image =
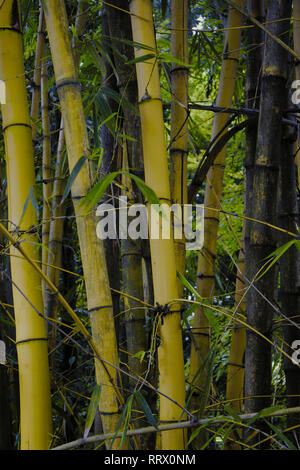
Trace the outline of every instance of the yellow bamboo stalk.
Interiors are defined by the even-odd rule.
[[[293,27],[294,45],[294,49],[298,57],[300,57],[300,0],[293,0]],[[295,144],[295,151],[296,155],[295,160],[297,168],[298,180],[298,187],[300,187],[300,163],[299,140],[299,134],[298,138]],[[296,80],[300,80],[300,64],[298,60],[295,66]]]
[[[244,326],[233,319],[233,323],[230,353],[228,362],[226,392],[226,401],[228,401],[232,409],[239,413],[243,412],[244,380],[244,358],[246,343],[246,330]],[[235,316],[241,315],[245,318],[246,308],[245,285],[245,263],[244,240],[244,236],[241,243],[241,247],[237,264],[236,291],[234,308]],[[233,440],[228,439],[225,444],[226,449],[231,450],[241,450],[241,446]]]
[[[42,8],[40,8],[39,21],[36,49],[34,67],[33,86],[33,90],[31,108],[32,134],[32,140],[34,141],[36,137],[37,131],[37,121],[39,117],[39,111],[41,92],[41,60],[43,56],[44,50],[44,17]]]
[[[220,202],[222,194],[226,152],[225,146],[216,159],[208,174],[204,203],[205,207],[204,220],[204,245],[199,253],[197,273],[197,288],[201,297],[211,298],[213,294],[215,275],[216,244],[219,219],[216,209],[220,209]],[[241,28],[242,20],[241,15],[235,10],[229,7],[228,28],[226,34],[219,89],[217,100],[217,106],[224,107],[231,107],[237,71],[241,34]],[[209,336],[210,330],[209,323],[205,315],[203,307],[199,306],[196,310],[193,325],[193,338],[191,350],[191,357],[189,381],[201,390],[206,380],[205,366],[199,378],[199,374],[209,351]],[[221,131],[226,122],[227,118],[225,114],[220,113],[215,115],[212,133],[212,139]],[[198,400],[196,391],[194,404],[196,410],[198,407]],[[242,7],[243,0],[235,2]]]
[[[36,258],[37,224],[37,217],[32,202],[28,197],[35,184],[32,137],[32,132],[28,107],[23,60],[23,49],[19,8],[19,2],[8,0],[2,4],[0,11],[0,78],[5,82],[6,92],[6,104],[2,104],[2,120],[5,144],[7,169],[8,191],[9,229],[28,256]],[[43,305],[40,278],[36,271],[25,261],[17,256],[17,249],[11,245],[11,267],[13,286],[14,309],[16,324],[16,341],[18,357],[20,392],[21,449],[47,449],[50,441],[51,425],[51,413],[50,390],[46,327],[44,319],[36,312],[43,313]],[[28,199],[28,204],[25,213],[23,207]]]
[[[160,345],[158,349],[158,358],[160,378],[160,390],[184,407],[185,402],[185,390],[184,367],[180,316],[178,303],[169,303],[178,297],[174,245],[172,239],[150,240],[155,301],[162,305],[169,305],[171,312],[161,321],[159,334],[160,338]],[[170,193],[168,167],[161,98],[159,73],[156,59],[136,63],[142,133],[145,174],[146,183],[152,188],[163,202],[170,201]],[[152,15],[152,5],[150,0],[132,0],[130,4],[133,37],[134,41],[156,49]],[[178,421],[182,413],[181,409],[175,404],[161,396],[160,403],[160,422]],[[167,431],[162,433],[161,440],[162,449],[185,449],[184,433],[180,431]],[[134,50],[136,58],[149,53],[142,48]]]
[[[171,72],[172,101],[171,108],[171,130],[170,139],[171,143],[170,147],[171,161],[170,178],[171,202],[182,205],[187,203],[187,164],[188,142],[188,68],[174,63]],[[171,3],[171,49],[172,56],[187,64],[188,53],[187,46],[188,16],[188,0],[174,0]],[[183,274],[185,270],[185,240],[183,236],[181,240],[175,238],[174,243],[176,262],[176,270]],[[183,291],[183,285],[180,280],[178,283],[178,293],[181,298]]]
[[[102,241],[97,238],[95,212],[85,215],[80,205],[81,200],[86,196],[92,185],[91,170],[88,160],[82,168],[72,186],[72,196],[75,212],[87,295],[87,299],[93,338],[100,355],[109,362],[118,366],[118,355],[111,296],[105,259],[105,255]],[[76,71],[69,34],[67,15],[64,2],[60,0],[44,0],[44,6],[45,16],[54,67],[56,82],[60,100],[62,112],[70,173],[81,157],[89,155],[88,137],[79,84]],[[102,383],[102,392],[99,407],[101,414],[103,428],[114,431],[120,418],[118,401],[114,389],[109,382],[102,364],[95,361],[97,383]],[[117,374],[115,368],[107,366],[115,387],[117,384]],[[116,449],[119,443],[115,440],[114,446]]]

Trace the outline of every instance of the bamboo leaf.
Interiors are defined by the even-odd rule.
[[[202,298],[196,290],[189,282],[181,273],[177,271],[177,276],[179,280],[183,283],[184,287],[185,287],[192,293],[201,301],[203,300]]]
[[[114,114],[102,93],[98,92],[96,96],[95,97],[95,103],[98,111],[102,118],[102,119],[106,121],[106,124],[113,136],[114,135],[115,135],[116,124],[115,120],[115,116],[111,116]],[[89,107],[89,103],[88,106],[86,107]],[[102,89],[99,90],[102,91]]]
[[[47,82],[46,86],[46,90],[49,92],[53,85],[54,85],[55,81],[55,76],[53,73],[53,76],[48,79]]]
[[[132,137],[122,133],[119,133],[118,135],[121,140],[122,137],[125,141],[126,140],[134,142],[138,142],[138,140]]]
[[[28,197],[27,197],[23,207],[22,213],[20,218],[19,225],[20,225],[26,212],[28,205],[29,201],[31,200],[36,213],[37,213],[37,216],[39,216],[39,211],[37,203],[34,196],[33,189],[31,186],[30,191]]]
[[[171,89],[171,75],[170,68],[166,62],[162,61],[161,63],[162,69],[167,80],[169,86]]]
[[[112,99],[123,107],[129,109],[133,114],[138,115],[137,109],[127,100],[125,96],[108,87],[102,86],[101,88],[101,92],[108,97]]]
[[[134,180],[141,191],[143,195],[148,202],[152,204],[160,204],[160,201],[153,189],[148,186],[144,181],[135,175],[125,172],[123,172],[132,178]]]
[[[110,116],[108,116],[105,120],[101,122],[100,127],[107,124],[107,123],[117,115],[117,112],[113,112]]]
[[[276,405],[277,406],[268,407],[261,410],[252,418],[248,421],[249,426],[250,425],[257,420],[270,414],[277,410],[282,409],[282,406]]]
[[[82,156],[77,162],[72,171],[70,175],[66,184],[65,190],[60,204],[62,205],[63,203],[66,199],[70,192],[72,185],[74,182],[80,171],[87,159],[87,157],[86,156]]]
[[[111,173],[100,179],[100,180],[89,192],[85,198],[81,201],[80,205],[82,208],[84,205],[87,213],[99,200],[102,197],[106,190],[109,185],[119,173],[118,171]]]
[[[295,242],[295,240],[291,240],[277,249],[268,256],[265,258],[267,259],[271,258],[275,256],[276,256],[276,261],[292,246]]]
[[[105,64],[104,63],[101,57],[98,52],[96,47],[93,41],[89,41],[86,45],[86,49],[88,54],[89,54],[95,65],[102,75],[103,76],[105,76],[106,72]]]
[[[279,405],[275,405],[275,406],[265,408],[261,410],[258,414],[258,415],[260,418],[268,415],[283,408],[283,407]]]
[[[33,189],[31,186],[30,193],[30,198],[32,202],[34,208],[37,215],[38,218],[39,216],[39,210],[37,202],[34,195]]]
[[[277,435],[281,438],[283,442],[285,442],[290,450],[298,450],[294,444],[289,440],[287,436],[285,436],[283,432],[276,426],[272,423],[268,421],[266,421],[269,426],[272,430],[276,432]]]
[[[125,441],[129,425],[131,416],[132,407],[133,399],[135,394],[133,394],[129,397],[127,409],[124,426],[120,445],[120,449],[122,449],[123,446]]]
[[[204,391],[201,393],[201,397],[199,407],[199,416],[202,417],[208,400],[212,380],[214,365],[214,360],[216,352],[216,348],[214,347],[210,349],[208,354],[204,362],[204,364],[203,371],[206,372],[205,377]]]
[[[102,197],[110,183],[120,174],[124,174],[129,176],[134,180],[144,196],[147,201],[152,204],[159,205],[160,201],[154,191],[142,180],[138,177],[126,171],[120,170],[121,171],[116,171],[109,174],[104,177],[96,184],[82,201],[80,204],[81,206],[85,206],[88,212],[99,200]],[[166,215],[162,211],[162,216]]]
[[[135,393],[135,397],[137,402],[140,407],[144,412],[147,419],[150,425],[154,427],[158,430],[157,424],[153,414],[147,402],[140,391],[138,389]]]
[[[132,404],[133,399],[133,395],[130,395],[124,405],[123,410],[121,415],[117,426],[115,432],[115,434],[110,443],[110,449],[111,449],[113,444],[120,429],[122,423],[126,414],[127,417],[127,411],[130,405],[130,409],[131,411],[131,407],[130,403]]]
[[[225,293],[225,290],[223,284],[222,284],[220,276],[216,273],[215,276],[218,284],[221,290],[221,291]]]
[[[134,47],[134,48],[147,50],[155,52],[155,48],[152,47],[148,45],[134,41],[120,38],[115,37],[111,36],[104,36],[106,35],[102,36],[112,42],[114,41],[117,42]]]
[[[76,30],[75,25],[74,26],[72,23],[70,27],[73,35],[77,41],[79,40],[78,35]]]
[[[238,413],[231,407],[230,406],[229,404],[225,404],[224,407],[224,408],[235,420],[236,421],[239,423],[243,422],[242,421]]]
[[[54,256],[54,253],[49,249],[47,245],[37,242],[33,242],[35,246],[36,247],[41,248],[47,251],[47,252],[51,254],[51,256]]]
[[[147,351],[138,351],[138,352],[132,355],[132,357],[137,358],[138,358],[141,363],[143,362],[146,352]]]
[[[215,439],[215,435],[213,432],[212,434],[200,448],[200,450],[205,450],[208,446],[210,443],[211,442]],[[221,433],[223,431],[225,424],[223,425],[222,426],[218,428],[218,433]]]
[[[191,434],[191,435],[187,444],[188,445],[196,438],[202,429],[206,427],[209,423],[210,422],[203,424],[195,429]]]
[[[202,298],[197,291],[181,273],[177,271],[177,276],[178,278],[189,291],[194,294],[199,301],[202,302],[203,300]],[[204,307],[204,312],[209,322],[218,334],[220,329],[213,312],[208,308]]]
[[[136,183],[138,187],[142,193],[147,202],[154,205],[154,209],[159,213],[160,211],[161,213],[162,218],[168,221],[168,219],[165,212],[161,206],[160,201],[156,194],[145,182],[135,175],[125,172],[122,171],[123,174],[128,174]]]
[[[110,41],[106,41],[103,36],[101,41],[102,45],[105,48],[103,51],[100,44],[96,45],[101,53],[104,57],[108,59],[110,54],[106,54],[105,49],[108,50],[106,49],[110,48],[113,51],[114,55],[118,56],[124,63],[128,60],[128,57],[121,51],[119,46],[117,46]],[[108,60],[114,71],[115,67],[111,64],[114,64]],[[116,77],[118,77],[118,74],[116,70],[115,73]]]
[[[218,52],[217,51],[214,46],[213,42],[208,38],[207,34],[200,32],[202,40],[203,40],[208,44],[212,51],[214,55],[214,57],[216,60],[219,56]]]
[[[23,0],[23,1],[21,4],[21,10],[22,24],[22,28],[24,28],[26,24],[30,11],[31,8],[33,8],[33,0]]]
[[[224,443],[225,441],[226,443],[226,441],[232,432],[233,428],[234,430],[235,425],[234,423],[230,425],[225,432],[222,438]]]
[[[174,63],[180,66],[185,67],[190,67],[190,65],[179,59],[180,58],[175,57],[170,53],[164,52],[160,52],[158,58],[161,61],[163,61],[167,63]]]
[[[300,254],[300,243],[299,236],[298,239],[295,241],[296,250],[297,249]],[[300,229],[298,228],[297,230],[298,234],[300,237]]]
[[[99,148],[101,145],[99,138],[98,131],[99,126],[98,125],[98,120],[95,103],[92,108],[93,122],[93,127],[94,135],[93,133],[94,139],[94,146],[95,148]]]
[[[98,54],[99,54],[108,62],[112,69],[116,77],[118,77],[117,71],[114,64],[113,59],[112,61],[110,55],[106,52],[105,48],[102,48],[100,44],[97,42],[98,43],[94,43],[96,48],[97,48]]]
[[[88,410],[87,415],[85,426],[83,439],[86,439],[88,435],[95,418],[96,413],[97,411],[100,398],[101,394],[101,384],[97,384],[94,389],[91,398]]]
[[[131,60],[127,62],[126,61],[126,65],[136,64],[137,63],[142,62],[146,62],[148,60],[152,59],[156,57],[156,54],[152,54],[154,53],[150,54],[147,54],[137,57],[136,58]]]
[[[272,261],[271,260],[267,267],[260,276],[259,278],[263,277],[268,271],[291,246],[295,244],[296,240],[291,240],[282,246],[277,249],[268,256],[265,258],[268,259],[274,257]]]

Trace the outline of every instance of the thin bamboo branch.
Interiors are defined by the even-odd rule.
[[[198,426],[202,426],[206,424],[213,425],[218,425],[225,422],[238,424],[237,420],[228,416],[220,416],[218,417],[206,418],[193,421],[185,421],[173,424],[158,425],[157,428],[150,426],[138,429],[130,430],[127,433],[127,437],[132,436],[161,431],[176,429],[193,428]],[[91,436],[86,439],[78,439],[68,443],[53,448],[50,450],[66,450],[92,443],[98,442],[116,437],[122,437],[122,432],[115,434],[106,434]],[[264,415],[264,418],[279,417],[300,413],[300,406],[297,407],[281,409]],[[247,414],[238,414],[240,421],[249,421],[259,417],[260,413],[249,413]]]

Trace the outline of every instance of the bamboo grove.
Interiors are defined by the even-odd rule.
[[[1,113],[0,179],[0,450],[9,450],[251,450],[298,450],[300,446],[300,248],[299,209],[300,181],[299,122],[300,110],[300,0],[109,0],[1,0],[0,5],[0,91]]]

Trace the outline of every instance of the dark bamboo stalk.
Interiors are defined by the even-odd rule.
[[[278,180],[282,133],[282,113],[286,105],[286,95],[285,90],[287,79],[288,53],[275,40],[268,40],[265,46],[261,85],[261,97],[255,160],[253,170],[253,180],[248,209],[253,218],[276,225],[276,196]],[[245,395],[252,398],[246,401],[245,408],[247,412],[256,411],[270,406],[271,384],[271,346],[256,333],[248,329],[247,336],[245,364],[246,368],[245,381]],[[247,300],[247,321],[250,326],[267,337],[271,338],[273,308],[265,299],[273,300],[276,281],[276,269],[273,267],[255,282],[256,289],[250,288]],[[275,250],[277,241],[276,232],[265,225],[253,222],[250,227],[250,236],[246,258],[248,258],[246,277],[252,281],[264,263],[267,256]],[[275,21],[291,17],[291,0],[275,0],[269,3],[267,21],[272,22],[269,27],[273,34],[286,41],[288,41],[289,21]],[[266,431],[270,430],[262,424],[260,429]],[[259,432],[250,443],[259,439]]]
[[[280,259],[280,284],[279,299],[281,303],[281,310],[285,317],[283,324],[284,349],[288,355],[292,356],[292,345],[295,340],[300,340],[300,319],[299,315],[300,301],[300,255],[295,245],[292,245],[284,254]],[[292,133],[286,128],[280,164],[280,191],[278,222],[279,226],[289,231],[296,231],[299,224],[299,210],[297,198],[296,183],[296,168],[294,158],[294,146],[297,133]],[[286,357],[283,357],[283,364],[286,380],[286,405],[289,407],[298,406],[300,402],[300,371],[299,367]],[[287,426],[291,427],[300,423],[300,415],[296,414],[287,418]],[[279,245],[282,246],[293,239],[285,233],[281,232],[280,236]],[[289,437],[297,444],[297,439],[295,439],[295,432],[299,437],[299,432],[296,430],[291,432]],[[287,320],[292,319],[293,324]]]

